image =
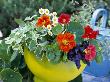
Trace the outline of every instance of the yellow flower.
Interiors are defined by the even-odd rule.
[[[39,12],[42,16],[44,13],[44,9],[40,8],[39,11]]]

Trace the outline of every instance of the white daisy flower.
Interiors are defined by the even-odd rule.
[[[58,23],[58,16],[57,18],[56,16],[52,18],[53,23]]]
[[[55,12],[52,13],[54,17],[55,16],[58,14]]]
[[[45,9],[40,8],[39,11],[39,12],[42,16],[45,12]]]
[[[0,37],[3,37],[3,35],[1,31],[0,32]]]
[[[52,26],[51,25],[47,25],[47,29],[50,30],[52,29]]]
[[[48,33],[51,37],[53,35],[51,31],[49,29]]]
[[[48,9],[44,9],[44,13],[47,15],[49,15],[50,11]]]

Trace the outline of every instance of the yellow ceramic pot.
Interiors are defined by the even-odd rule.
[[[71,80],[76,78],[79,74],[81,74],[85,67],[86,67],[86,63],[85,65],[81,60],[81,65],[80,69],[77,69],[75,64],[73,64],[75,63],[70,61],[65,63],[63,62],[62,62],[58,64],[53,64],[46,60],[41,60],[37,59],[35,55],[26,48],[24,48],[24,55],[25,61],[27,65],[30,70],[34,75],[34,82],[67,82]]]

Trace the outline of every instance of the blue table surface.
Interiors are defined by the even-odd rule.
[[[96,77],[85,72],[84,71],[82,75],[83,79],[83,82],[110,82],[110,76],[102,77]]]

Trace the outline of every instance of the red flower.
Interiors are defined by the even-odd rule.
[[[62,51],[67,52],[71,49],[76,46],[76,42],[74,40],[74,35],[70,33],[65,33],[63,34],[58,34],[56,38],[57,41],[59,46]]]
[[[94,59],[96,55],[96,50],[95,46],[91,44],[92,45],[90,45],[84,50],[85,52],[85,59],[88,61],[90,61]]]
[[[82,38],[83,38],[96,39],[96,38],[99,33],[99,31],[93,31],[93,29],[88,25],[84,28],[85,32],[82,36]]]
[[[38,19],[36,25],[38,27],[42,27],[43,26],[48,27],[46,26],[51,24],[51,22],[50,17],[46,15],[44,15],[39,18]]]
[[[70,21],[70,17],[72,17],[68,14],[63,13],[59,16],[58,21],[60,24],[68,24]]]

